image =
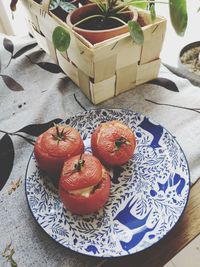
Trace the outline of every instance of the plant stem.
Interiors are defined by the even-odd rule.
[[[126,144],[124,145],[129,145],[130,143],[128,139],[122,136],[121,137],[116,139],[115,142],[115,151],[120,149],[121,145]]]
[[[119,12],[124,9],[125,9],[130,5],[126,3],[122,3],[124,4],[117,5],[117,6],[112,8],[112,11]]]
[[[170,104],[166,103],[160,103],[153,101],[149,99],[145,99],[145,101],[155,104],[160,105],[173,107],[187,110],[193,111],[197,113],[200,113],[200,108],[191,108],[180,106]]]
[[[101,3],[96,2],[96,4],[103,14],[104,13],[105,13],[107,9],[108,8],[104,8],[101,4]],[[106,1],[106,3],[107,3],[107,2]]]
[[[78,104],[83,110],[87,111],[87,110],[80,102],[77,98],[75,94],[75,92],[73,95],[75,100]]]
[[[64,141],[65,136],[66,132],[64,132],[64,127],[60,132],[59,129],[58,125],[54,123],[54,127],[56,128],[56,134],[52,134],[52,135],[54,138],[54,139],[58,141],[58,144],[60,141]]]
[[[85,160],[82,160],[82,154],[81,154],[77,164],[74,165],[74,167],[75,171],[80,172],[82,167],[84,166]]]
[[[71,175],[77,172],[80,172],[82,167],[84,167],[85,162],[86,161],[82,159],[82,154],[81,154],[79,159],[77,163],[77,164],[74,165],[74,169],[68,172],[64,173],[64,175]]]
[[[98,17],[104,18],[106,16],[102,15],[94,15],[87,17],[77,22],[73,25],[75,27],[80,24],[84,22],[93,18]]]
[[[136,1],[132,0],[124,4],[128,5],[126,4],[130,5],[128,4],[132,4],[135,5],[133,4],[147,3],[152,3],[157,4],[155,3],[164,4],[170,4],[168,2],[162,1],[151,1],[145,0],[147,1],[143,0],[145,1]]]
[[[13,136],[17,136],[22,138],[28,142],[29,143],[33,145],[35,144],[35,141],[20,134],[16,133],[11,133],[1,130],[0,131],[2,133],[3,133]]]
[[[130,11],[119,11],[121,12],[116,12],[116,14],[130,14],[132,12]]]
[[[112,16],[107,17],[115,20],[116,20],[125,25],[128,24],[119,18]]]
[[[122,10],[127,10],[127,11],[126,11],[127,13],[131,13],[133,11],[129,10],[128,10],[127,9],[127,6],[125,6],[119,9],[120,10],[115,9],[116,13],[121,13],[119,14],[124,13],[124,11]]]
[[[135,6],[135,4],[145,3],[149,4],[147,3],[152,3],[156,4],[154,3],[163,4],[169,4],[168,2],[162,1],[146,1],[148,0],[144,1],[146,0],[142,1],[137,1],[132,0],[128,1],[118,5],[117,6],[112,8],[112,10],[116,10],[115,11],[119,9],[119,11],[123,10],[123,9],[128,7],[131,6]]]
[[[9,60],[7,64],[4,68],[3,70],[4,70],[9,66],[11,61],[13,57],[13,55],[12,55]]]

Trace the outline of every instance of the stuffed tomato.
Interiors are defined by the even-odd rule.
[[[40,168],[46,172],[51,175],[60,175],[64,162],[71,157],[79,154],[84,152],[84,144],[82,139],[78,131],[74,128],[69,126],[63,125],[57,125],[52,127],[38,137],[35,144],[34,149],[34,154]]]
[[[75,214],[83,215],[92,213],[97,211],[104,206],[109,197],[110,187],[110,177],[104,168],[99,160],[95,157],[91,155],[87,154],[76,156],[71,158],[65,162],[62,171],[59,183],[59,196],[65,207],[68,210]]]
[[[126,125],[120,121],[114,120],[115,121],[110,121],[100,124],[93,133],[91,139],[91,145],[93,154],[101,160],[104,164],[112,166],[125,164],[132,156],[134,152],[136,145],[136,141],[135,136],[132,130]]]

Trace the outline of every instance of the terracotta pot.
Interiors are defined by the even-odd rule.
[[[83,29],[77,26],[72,26],[76,23],[84,18],[85,18],[91,15],[97,14],[99,13],[99,9],[96,4],[87,4],[89,5],[82,6],[71,12],[69,14],[66,19],[67,24],[75,31],[84,37],[90,42],[93,44],[109,39],[122,34],[128,32],[128,26],[126,25],[122,25],[122,26],[110,29],[102,30],[91,30]],[[133,11],[130,15],[129,13],[130,19],[128,17],[128,20],[134,20],[136,21],[138,17],[138,14],[136,10],[131,10]]]

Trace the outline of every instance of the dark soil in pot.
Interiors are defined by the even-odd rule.
[[[97,5],[93,4],[88,4],[76,9],[72,12],[70,12],[66,19],[68,25],[74,29],[79,35],[81,35],[92,44],[95,44],[112,38],[128,32],[128,27],[126,23],[120,22],[119,25],[117,19],[111,19],[104,21],[100,10]],[[123,13],[121,19],[126,20],[123,22],[127,22],[130,20],[137,20],[138,16],[138,12],[135,9],[130,12]],[[94,19],[93,23],[90,21]]]
[[[183,49],[180,54],[180,60],[183,65],[187,68],[189,72],[194,73],[194,74],[199,76],[199,80],[200,78],[200,42],[194,42],[196,43],[192,43],[183,48]]]
[[[116,19],[110,18],[96,17],[94,17],[77,24],[78,27],[82,29],[93,30],[104,30],[116,28],[124,25],[123,23]],[[80,21],[86,18],[95,15],[99,15],[101,14],[98,7],[96,7],[92,10],[89,10],[86,17],[86,14],[78,14],[80,15],[79,20]],[[126,23],[133,18],[133,15],[131,11],[130,13],[122,14],[118,15],[117,17]],[[75,20],[72,19],[72,23],[76,22],[76,17]]]
[[[110,29],[122,26],[123,24],[120,22],[116,20],[111,18],[107,18],[106,20],[102,18],[98,17],[94,18],[92,18],[89,20],[83,22],[79,24],[78,25],[79,28],[91,30],[101,30]],[[125,19],[122,20],[128,22],[127,18]]]

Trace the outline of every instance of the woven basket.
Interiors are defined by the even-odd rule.
[[[50,0],[43,1],[42,5],[38,4],[32,0],[22,0],[23,4],[27,11],[26,17],[30,32],[36,39],[38,43],[63,70],[70,78],[83,92],[90,100],[93,104],[97,104],[135,87],[135,86],[146,82],[157,77],[159,71],[160,63],[159,57],[163,42],[166,29],[166,20],[162,17],[157,17],[155,22],[143,27],[144,39],[144,45],[136,45],[132,40],[129,33],[124,34],[94,45],[91,44],[81,36],[75,32],[65,23],[48,10]],[[55,50],[52,41],[52,34],[56,26],[61,26],[65,28],[69,31],[71,38],[71,42],[67,52],[63,53]],[[148,12],[138,10],[140,18],[147,23],[150,20]]]

